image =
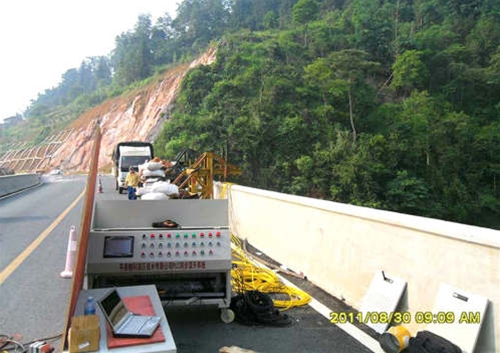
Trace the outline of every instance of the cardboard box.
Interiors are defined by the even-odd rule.
[[[99,350],[100,331],[99,328],[99,319],[97,315],[88,315],[84,316],[77,316],[73,317],[69,333],[69,353],[76,353],[96,351]]]

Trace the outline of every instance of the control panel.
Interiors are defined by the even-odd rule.
[[[155,272],[176,271],[225,270],[231,268],[231,258],[230,233],[228,229],[177,229],[159,230],[155,229],[122,231],[95,231],[90,233],[87,267],[87,273],[108,273]]]

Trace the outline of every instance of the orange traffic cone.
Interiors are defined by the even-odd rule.
[[[71,226],[68,242],[66,259],[65,268],[60,274],[60,277],[65,278],[70,278],[72,277],[75,258],[77,245],[75,226]]]
[[[102,182],[101,183],[101,178],[99,178],[98,191],[98,193],[103,193]]]

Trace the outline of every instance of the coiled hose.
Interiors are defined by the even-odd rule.
[[[249,259],[241,243],[240,239],[231,234],[232,246],[232,255],[233,257],[231,275],[231,283],[234,292],[243,294],[250,291],[256,291],[269,294],[275,307],[284,310],[294,307],[308,304],[311,300],[310,295],[303,291],[297,288],[285,285],[273,271],[265,267],[258,266]]]

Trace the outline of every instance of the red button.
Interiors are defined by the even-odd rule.
[[[220,237],[221,236],[221,232],[218,231],[216,234],[217,237]]]

